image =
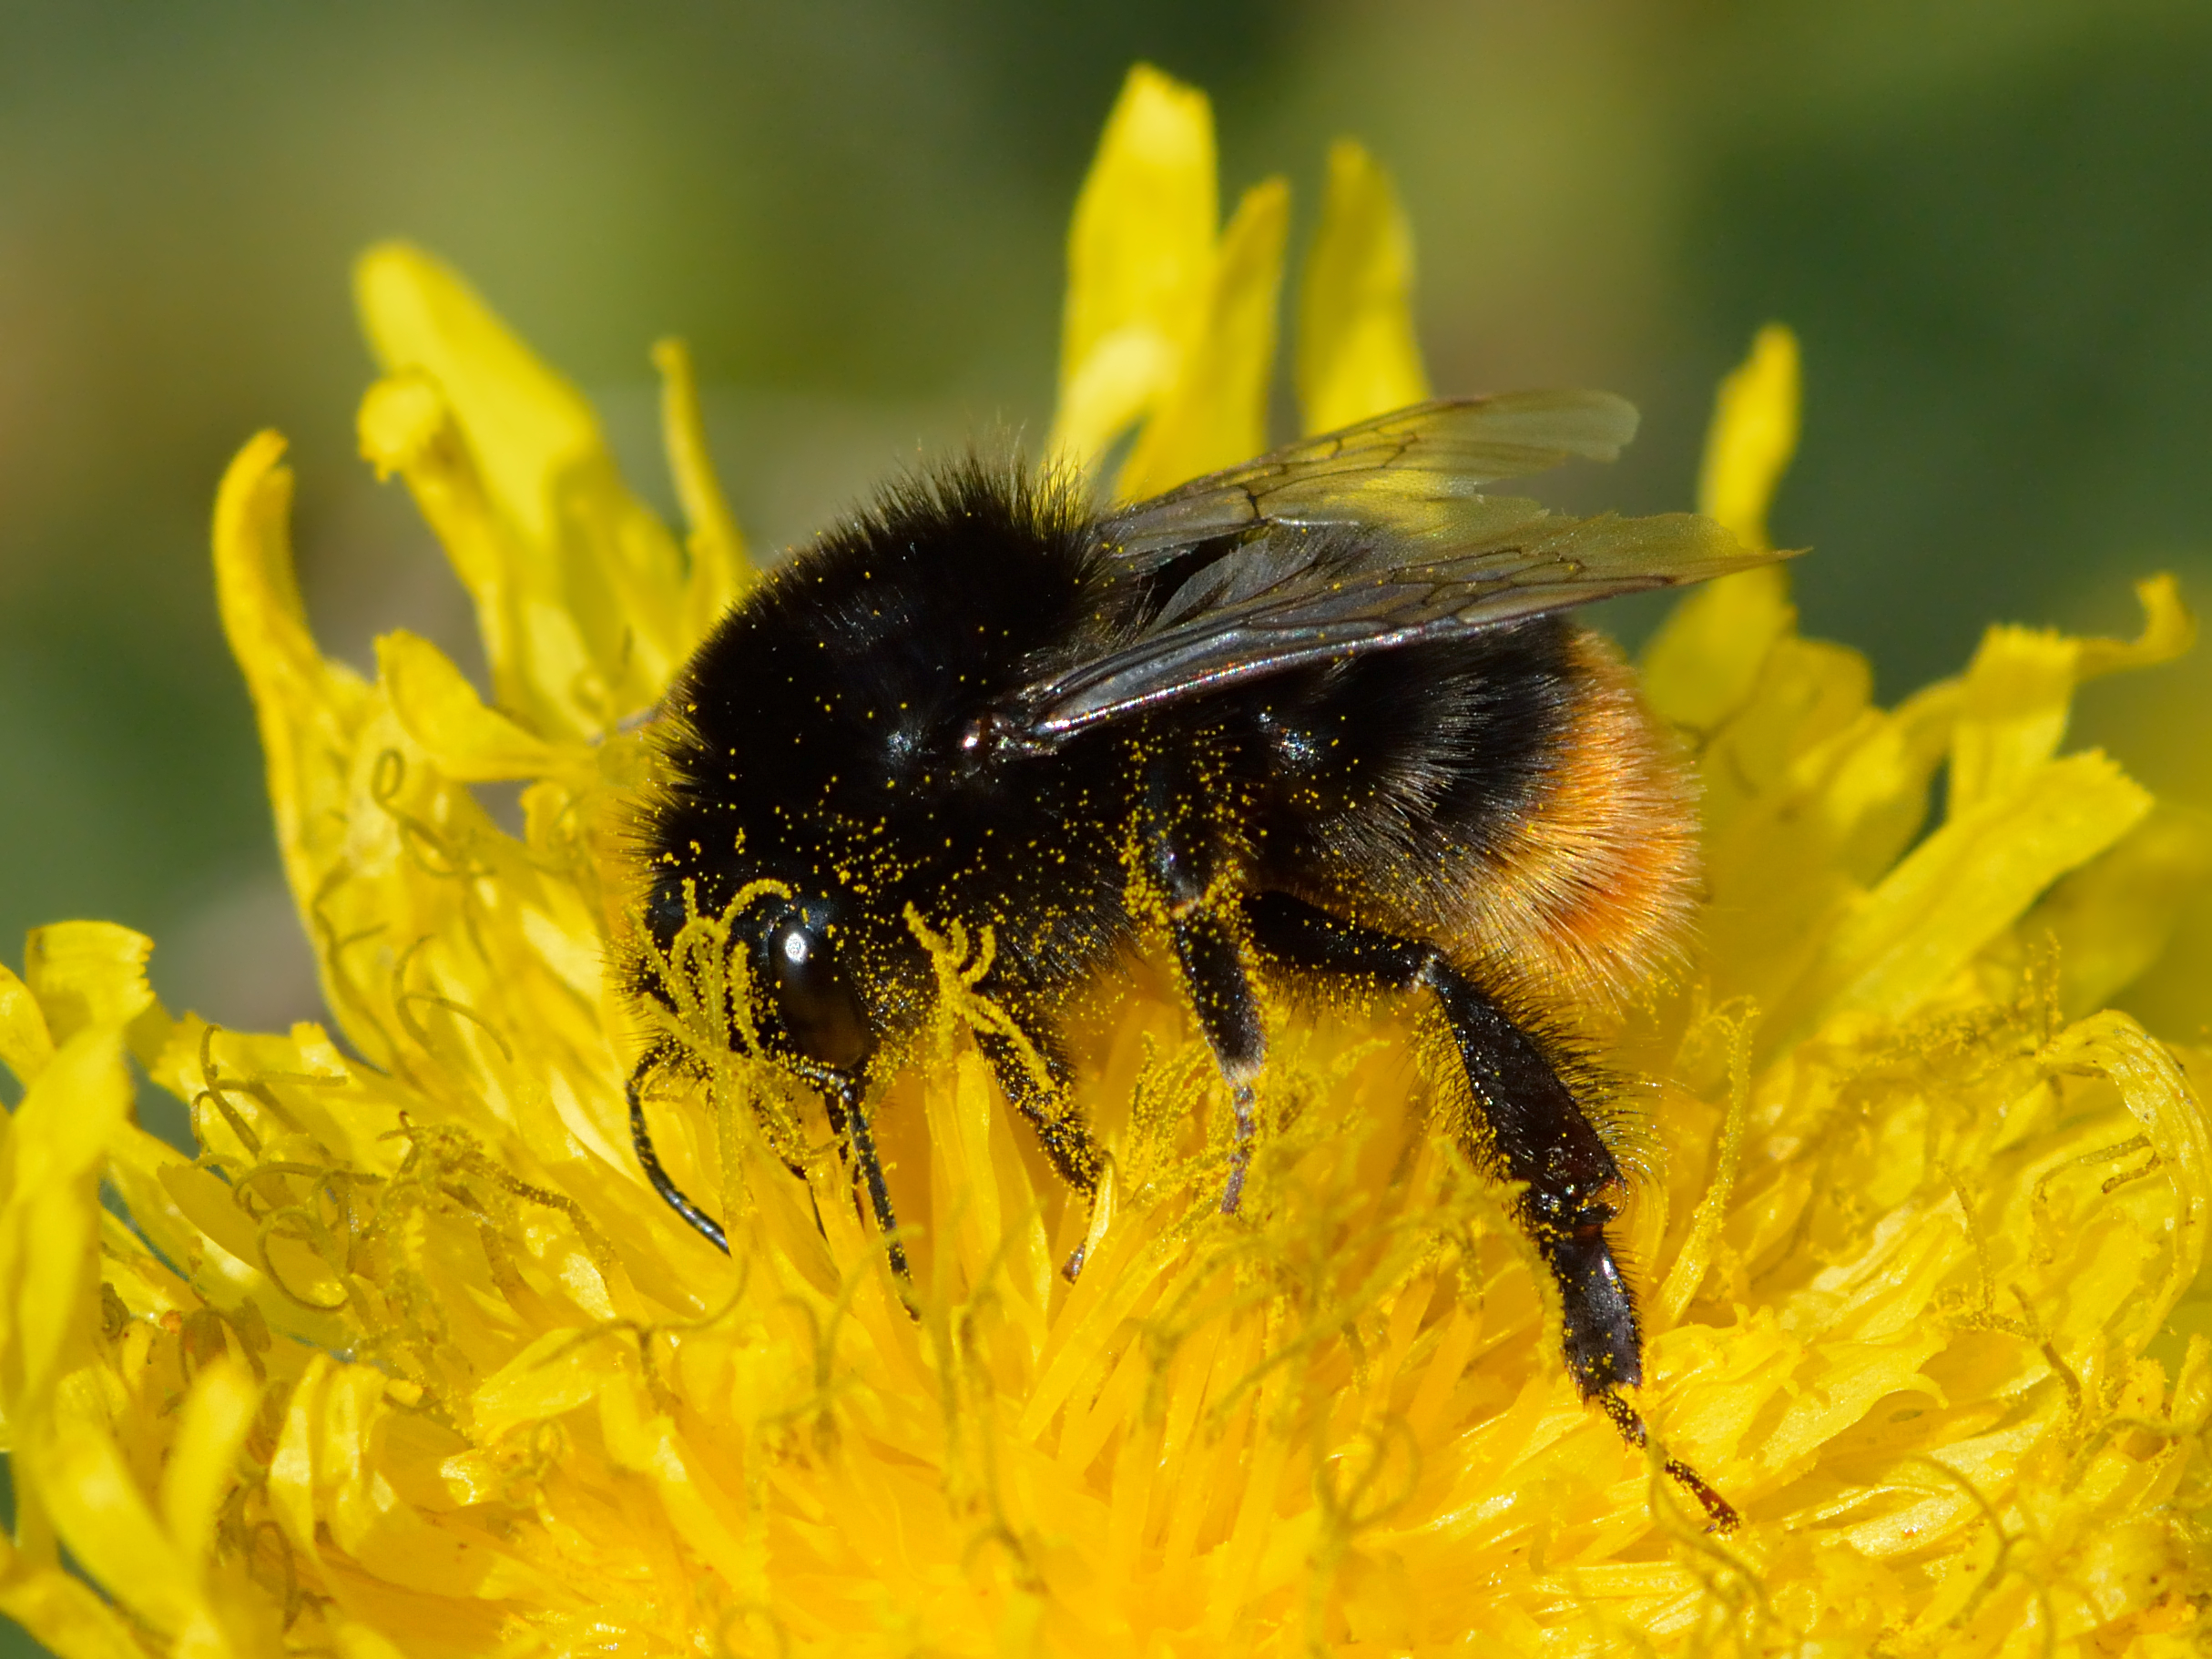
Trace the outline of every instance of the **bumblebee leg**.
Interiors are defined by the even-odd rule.
[[[1565,1361],[1584,1398],[1598,1402],[1627,1442],[1641,1447],[1646,1437],[1644,1421],[1617,1391],[1643,1382],[1640,1330],[1634,1298],[1611,1249],[1605,1228],[1616,1213],[1611,1196],[1622,1178],[1619,1165],[1543,1048],[1494,998],[1432,946],[1344,922],[1286,895],[1269,892],[1246,901],[1245,911],[1254,946],[1296,969],[1355,977],[1401,990],[1424,989],[1435,997],[1460,1048],[1478,1120],[1463,1136],[1469,1153],[1522,1187],[1519,1216],[1555,1281],[1561,1297]],[[1738,1521],[1733,1508],[1687,1465],[1670,1458],[1666,1470],[1697,1498],[1715,1528],[1730,1531]]]
[[[661,1165],[648,1132],[644,1114],[642,1085],[647,1075],[659,1063],[660,1055],[649,1053],[630,1074],[626,1086],[633,1144],[640,1164],[656,1191],[677,1214],[718,1248],[728,1254],[729,1247],[723,1227],[701,1210],[675,1185]]]
[[[885,1244],[890,1267],[902,1283],[912,1283],[910,1264],[900,1238],[888,1186],[858,1079],[848,1079],[825,1093],[825,1102],[833,1130],[840,1135],[866,1188],[872,1210]]]
[[[1615,1214],[1608,1194],[1621,1180],[1617,1163],[1541,1048],[1493,999],[1432,945],[1348,924],[1281,894],[1252,898],[1246,906],[1256,946],[1296,967],[1349,975],[1402,990],[1425,989],[1437,998],[1460,1050],[1479,1121],[1464,1137],[1470,1152],[1522,1187],[1520,1216],[1562,1290],[1566,1364],[1585,1399],[1642,1382],[1638,1323],[1631,1294],[1614,1260],[1604,1229]]]
[[[1106,1158],[1064,1087],[1060,1058],[1048,1049],[1039,1049],[1047,1076],[1040,1080],[1019,1043],[994,1032],[978,1032],[977,1041],[1005,1098],[1035,1131],[1042,1149],[1056,1175],[1083,1199],[1087,1212],[1095,1207]],[[1080,1244],[1063,1266],[1063,1276],[1072,1281],[1081,1273],[1086,1247]]]
[[[1265,1056],[1265,1036],[1247,966],[1242,925],[1233,908],[1225,912],[1214,892],[1212,847],[1201,821],[1177,808],[1168,773],[1160,769],[1151,779],[1151,811],[1146,841],[1147,872],[1167,903],[1170,940],[1205,1038],[1231,1092],[1235,1127],[1229,1169],[1219,1206],[1224,1215],[1238,1211],[1247,1176],[1256,1124],[1255,1082]]]
[[[885,1237],[891,1266],[902,1281],[912,1278],[907,1258],[896,1234],[896,1225],[885,1177],[865,1112],[861,1109],[859,1084],[851,1083],[829,1097],[828,1107],[832,1125],[850,1147],[867,1189],[878,1226]],[[660,1057],[649,1054],[633,1072],[625,1085],[634,1146],[640,1163],[656,1192],[690,1226],[727,1256],[729,1250],[724,1228],[687,1196],[665,1172],[650,1137],[644,1114],[642,1084]]]
[[[1239,934],[1224,918],[1203,908],[1171,918],[1170,934],[1186,985],[1193,1000],[1202,1032],[1231,1091],[1235,1133],[1228,1174],[1220,1200],[1221,1213],[1233,1215],[1239,1209],[1248,1172],[1256,1125],[1255,1081],[1264,1061],[1265,1039]]]

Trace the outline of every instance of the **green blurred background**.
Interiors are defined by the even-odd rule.
[[[0,8],[0,941],[45,920],[103,915],[154,933],[163,995],[229,1023],[264,1025],[318,1012],[307,959],[278,880],[249,708],[217,630],[204,534],[225,460],[259,426],[287,432],[300,469],[298,537],[310,609],[328,646],[359,663],[377,632],[403,623],[466,652],[468,617],[410,504],[354,459],[352,411],[370,371],[349,310],[348,261],[371,239],[403,233],[442,251],[598,401],[639,487],[662,502],[646,347],[665,332],[693,342],[726,481],[757,544],[797,539],[888,467],[980,429],[1044,430],[1053,393],[1064,222],[1100,123],[1129,61],[1145,56],[1214,94],[1228,199],[1265,172],[1289,171],[1308,217],[1330,137],[1361,135],[1396,173],[1420,239],[1422,327],[1440,389],[1600,383],[1643,405],[1646,435],[1604,491],[1633,510],[1686,504],[1713,382],[1771,317],[1799,331],[1809,390],[1803,451],[1774,516],[1779,538],[1816,549],[1796,570],[1807,626],[1870,650],[1886,697],[1959,666],[1992,617],[2133,631],[2129,576],[2165,565],[2212,594],[2212,6],[2135,0],[1562,0],[1561,4],[908,0],[603,5],[77,1]],[[2212,676],[2199,664],[2089,694],[2081,724],[2161,789],[2212,806]],[[2168,993],[2166,1018],[2200,1029],[2207,1010]]]

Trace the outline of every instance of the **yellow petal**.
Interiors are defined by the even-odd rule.
[[[1746,361],[1721,382],[1708,431],[1697,495],[1698,511],[1726,524],[1747,546],[1768,548],[1767,514],[1776,488],[1794,453],[1799,428],[1799,355],[1795,334],[1780,324],[1762,327]]]
[[[288,491],[273,443],[250,446],[228,479],[219,519],[219,573],[227,620],[261,718],[278,829],[291,888],[313,931],[327,998],[352,1042],[386,1066],[435,1050],[440,1069],[472,1053],[503,1071],[521,1067],[535,1079],[517,1104],[503,1085],[492,1097],[525,1114],[550,1151],[567,1147],[577,1130],[588,1144],[623,1145],[617,1102],[604,1074],[607,1034],[596,1017],[601,942],[593,918],[597,901],[567,874],[584,859],[586,825],[577,791],[595,789],[596,761],[581,746],[563,757],[559,807],[539,789],[525,844],[502,835],[464,788],[442,770],[410,733],[387,694],[318,656],[292,603],[281,513]],[[493,757],[468,763],[478,772],[523,764],[530,753],[515,731],[467,718],[475,738],[496,738]],[[525,1056],[503,1033],[516,1019],[566,1033],[552,1048]],[[453,711],[458,689],[441,675],[425,702]],[[456,952],[425,947],[454,937],[464,911],[472,946]],[[438,718],[411,710],[433,743]],[[401,672],[403,695],[423,677]],[[591,1112],[607,1112],[605,1126],[586,1121]]]
[[[1248,191],[1222,237],[1193,342],[1179,363],[1175,382],[1142,431],[1116,487],[1124,499],[1143,498],[1266,450],[1269,387],[1275,356],[1277,319],[1289,210],[1289,186],[1279,178],[1263,181]]]
[[[549,1419],[588,1403],[605,1388],[621,1383],[623,1359],[621,1346],[582,1330],[566,1328],[545,1332],[515,1356],[496,1374],[479,1385],[473,1402],[485,1435],[495,1437],[520,1424]]]
[[[1076,203],[1070,233],[1058,409],[1050,447],[1053,453],[1086,466],[1169,390],[1205,305],[1213,270],[1218,212],[1213,124],[1205,95],[1141,64],[1132,70],[1116,102]]]
[[[400,473],[474,603],[479,630],[498,703],[552,734],[580,737],[600,724],[611,690],[581,624],[560,588],[558,562],[528,546],[492,498],[443,390],[419,370],[407,370],[374,383],[364,396],[356,422],[362,453],[383,475]]]
[[[17,1623],[46,1650],[63,1659],[144,1659],[145,1650],[127,1617],[78,1576],[57,1566],[40,1569],[17,1566],[0,1580],[0,1613]]]
[[[714,470],[689,352],[682,341],[668,338],[653,347],[653,361],[662,375],[661,421],[663,441],[678,497],[689,529],[686,545],[691,561],[685,602],[687,633],[699,639],[747,590],[755,577],[742,537]]]
[[[418,248],[386,242],[361,256],[354,277],[363,328],[386,374],[419,370],[443,393],[465,435],[488,492],[500,512],[539,545],[550,545],[557,535],[558,492],[566,474],[598,464],[606,452],[596,417],[586,401],[567,382],[543,364],[456,274]]]
[[[2143,630],[2134,641],[2094,637],[2082,640],[2078,676],[2085,681],[2115,672],[2156,667],[2175,660],[2194,647],[2197,636],[2196,621],[2181,599],[2178,584],[2173,575],[2163,573],[2136,583],[2135,591],[2146,615]]]
[[[63,1374],[81,1363],[90,1346],[90,1309],[97,1305],[97,1176],[106,1145],[129,1112],[133,1091],[122,1057],[117,1029],[113,1024],[85,1029],[62,1046],[12,1114],[8,1144],[11,1184],[0,1216],[0,1401],[19,1445],[32,1438]]]
[[[1950,760],[1950,799],[1954,813],[2011,789],[2055,752],[2065,732],[2074,688],[2095,676],[2164,663],[2188,649],[2195,630],[2170,576],[2139,584],[2137,592],[2146,612],[2144,630],[2135,642],[2075,638],[2047,630],[2001,625],[1989,629],[1962,685],[1962,707]]]
[[[2103,1007],[2159,959],[2181,921],[2187,903],[2212,876],[2212,815],[2161,803],[2145,820],[2105,854],[2065,879],[2023,921],[2023,935],[2032,940],[2046,932],[2059,943],[2060,1004],[2069,1017],[2078,1018]]]
[[[315,1426],[321,1397],[337,1365],[327,1354],[311,1353],[294,1381],[269,1466],[268,1490],[273,1515],[296,1548],[312,1552],[318,1521],[315,1485]]]
[[[189,1563],[206,1562],[214,1545],[219,1507],[239,1481],[238,1457],[260,1405],[260,1391],[247,1369],[226,1357],[208,1362],[192,1381],[159,1482],[158,1503],[161,1519],[178,1554]]]
[[[168,1018],[158,1007],[145,970],[154,941],[116,923],[77,921],[32,930],[25,943],[25,982],[37,1001],[47,1031],[59,1042],[95,1026],[127,1032],[135,1050],[148,1058],[158,1053],[168,1034]]]
[[[1662,717],[1694,732],[1710,731],[1746,703],[1769,649],[1795,626],[1787,577],[1779,566],[1761,566],[1706,584],[1678,603],[1645,650],[1646,693]],[[1747,360],[1724,379],[1717,395],[1701,470],[1697,509],[1729,528],[1748,547],[1768,548],[1767,512],[1776,487],[1794,452],[1799,433],[1799,370],[1796,337],[1780,324],[1762,328]]]
[[[407,1652],[370,1625],[354,1622],[341,1622],[333,1631],[333,1641],[341,1659],[408,1659]]]
[[[300,793],[294,780],[303,725],[331,729],[357,707],[363,688],[352,672],[323,661],[309,631],[296,581],[288,526],[292,483],[290,470],[280,463],[285,442],[275,433],[262,433],[235,456],[219,491],[213,538],[219,606],[229,642],[248,682],[259,718],[281,843],[287,840],[287,813]]]
[[[242,1260],[237,1263],[235,1275],[222,1271],[230,1265],[227,1257],[211,1264],[205,1235],[172,1200],[163,1184],[164,1176],[190,1163],[177,1148],[134,1125],[125,1125],[109,1136],[107,1177],[127,1209],[135,1230],[169,1262],[210,1287],[225,1280],[242,1288],[252,1273]],[[153,1271],[149,1258],[140,1257],[127,1273],[111,1267],[104,1276],[123,1290],[134,1308],[159,1313],[169,1298],[133,1300],[126,1288],[134,1277],[157,1283],[163,1276]]]
[[[331,758],[351,756],[369,700],[368,688],[352,670],[322,659],[310,634],[297,587],[288,528],[292,476],[280,463],[284,442],[274,433],[262,433],[245,445],[226,473],[218,495],[213,540],[219,607],[226,635],[255,706],[279,849],[295,901],[308,913],[346,839],[348,779]]]
[[[1817,977],[1830,1009],[1862,1009],[1895,1017],[1919,1005],[2055,880],[2108,849],[2149,812],[2152,799],[2104,756],[2092,752],[2048,762],[2003,797],[1985,799],[1965,812],[1955,811],[1833,929]]]
[[[2105,1010],[2062,1032],[2044,1054],[2045,1063],[2054,1067],[2078,1066],[2100,1072],[2115,1085],[2129,1113],[2142,1125],[2174,1191],[2176,1212],[2166,1245],[2174,1256],[2165,1286],[2153,1293],[2126,1296],[2141,1340],[2150,1338],[2176,1298],[2198,1279],[2212,1246],[2212,1125],[2167,1046],[2157,1042],[2125,1013]]]
[[[730,1524],[741,1510],[702,1467],[696,1466],[668,1417],[645,1410],[644,1390],[629,1374],[612,1379],[596,1394],[601,1432],[617,1466],[645,1475],[654,1483],[670,1524],[697,1554],[729,1581],[742,1582],[750,1569],[739,1526]]]
[[[265,431],[250,440],[232,461],[219,488],[213,537],[219,601],[228,639],[263,713],[299,693],[291,682],[312,682],[321,679],[326,668],[309,631],[289,544],[288,527],[291,492],[291,470],[280,464],[286,443],[279,433]]]
[[[414,443],[393,443],[394,411],[364,409],[363,446],[381,465],[398,466],[432,515],[474,514],[456,566],[473,589],[501,697],[524,712],[588,734],[651,702],[695,641],[684,633],[684,563],[666,528],[623,486],[589,405],[566,382],[545,367],[453,271],[416,248],[392,242],[370,249],[356,265],[356,293],[370,341],[390,377],[433,385],[450,414],[456,443],[423,442],[429,429],[418,412]],[[568,661],[567,640],[580,634],[586,661]]]
[[[1296,352],[1297,382],[1303,427],[1308,433],[1325,432],[1422,401],[1430,394],[1412,318],[1412,234],[1388,176],[1361,145],[1341,138],[1331,147],[1320,223],[1302,272]]]
[[[1746,704],[1770,649],[1795,628],[1796,613],[1782,568],[1769,565],[1739,572],[1706,584],[1677,603],[1644,650],[1643,690],[1655,711],[1669,722],[1696,733],[1712,730]]]
[[[462,673],[436,646],[412,634],[401,630],[379,638],[376,646],[382,683],[399,721],[447,777],[464,783],[545,777],[562,768],[560,752],[505,717],[486,707]]]
[[[508,530],[498,515],[442,388],[420,370],[406,370],[374,382],[364,394],[355,420],[360,452],[382,479],[403,474],[462,582],[475,601],[482,635],[503,697],[522,666],[522,641],[515,631],[521,602]],[[525,699],[531,693],[526,680],[517,680],[512,696]]]
[[[1990,627],[1962,685],[1962,711],[1950,756],[1950,809],[1954,816],[2015,788],[2055,753],[2064,736],[2075,685],[2080,642],[2052,631],[2002,625]]]
[[[175,1634],[203,1613],[195,1572],[163,1531],[112,1438],[87,1421],[60,1424],[50,1435],[16,1454],[54,1515],[56,1530],[84,1570],[140,1619],[164,1634]]]
[[[55,1043],[32,990],[5,964],[0,964],[0,1064],[5,1064],[20,1084],[27,1086],[51,1060]]]

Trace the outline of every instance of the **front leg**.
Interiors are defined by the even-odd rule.
[[[650,1135],[645,1114],[643,1087],[647,1076],[664,1063],[665,1054],[654,1050],[642,1058],[627,1079],[626,1094],[634,1147],[640,1165],[656,1192],[689,1226],[726,1256],[730,1252],[724,1228],[684,1194],[665,1171]]]
[[[884,1243],[889,1264],[902,1286],[912,1285],[911,1267],[899,1233],[887,1180],[875,1141],[861,1081],[856,1077],[832,1075],[825,1079],[821,1093],[832,1131],[840,1137],[841,1148],[854,1165]]]
[[[1644,1445],[1646,1427],[1618,1390],[1643,1383],[1640,1328],[1634,1299],[1606,1237],[1622,1178],[1619,1165],[1541,1043],[1492,995],[1430,943],[1400,938],[1340,921],[1286,895],[1268,892],[1245,901],[1253,944],[1293,969],[1369,981],[1397,990],[1424,989],[1435,997],[1460,1050],[1475,1112],[1461,1138],[1470,1155],[1520,1187],[1519,1216],[1559,1288],[1565,1364],[1584,1398],[1599,1403],[1629,1444]],[[1716,1529],[1730,1531],[1738,1521],[1733,1508],[1687,1465],[1669,1458],[1664,1466],[1699,1500]]]
[[[825,1076],[821,1084],[831,1126],[840,1140],[841,1154],[854,1162],[886,1247],[889,1262],[902,1283],[912,1280],[909,1264],[897,1227],[887,1181],[873,1138],[859,1079]],[[654,1189],[678,1216],[726,1256],[730,1251],[724,1227],[685,1195],[665,1171],[647,1129],[644,1107],[643,1084],[650,1073],[665,1062],[666,1055],[655,1051],[640,1061],[625,1085],[635,1152]],[[804,1166],[786,1158],[787,1168],[803,1179]]]
[[[1039,1038],[1040,1022],[1022,1023],[1027,1044],[998,1032],[979,1029],[976,1040],[1007,1102],[1032,1125],[1053,1171],[1084,1201],[1086,1217],[1085,1237],[1063,1265],[1063,1276],[1072,1282],[1082,1269],[1093,1227],[1096,1225],[1099,1190],[1106,1167],[1106,1155],[1095,1139],[1065,1081],[1065,1065],[1050,1037]]]

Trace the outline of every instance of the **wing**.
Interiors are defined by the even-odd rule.
[[[1565,392],[1424,404],[1281,450],[1111,515],[1100,527],[1109,573],[1101,632],[1023,688],[1012,722],[1030,743],[1049,748],[1091,725],[1291,667],[1467,634],[1601,598],[1708,578],[1778,557],[1746,548],[1717,523],[1697,516],[1562,518],[1524,499],[1483,494],[1480,485],[1577,456],[1609,458],[1634,430],[1635,412],[1607,394]]]
[[[1639,417],[1631,404],[1611,393],[1571,391],[1525,392],[1422,403],[1289,445],[1247,463],[1199,478],[1108,516],[1101,534],[1112,555],[1134,571],[1150,570],[1207,540],[1269,525],[1316,527],[1334,524],[1394,531],[1402,544],[1453,534],[1456,507],[1492,483],[1548,470],[1572,458],[1613,461],[1636,432]]]

